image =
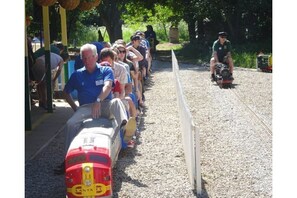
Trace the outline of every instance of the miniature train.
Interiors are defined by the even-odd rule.
[[[228,87],[231,88],[233,80],[233,76],[232,78],[229,68],[230,67],[226,64],[222,63],[217,63],[215,69],[215,80],[217,84],[218,84],[220,88]]]
[[[126,146],[123,140],[122,131],[115,132],[115,127],[116,125],[114,120],[109,120],[104,118],[100,118],[95,120],[91,119],[84,121],[82,128],[78,135],[73,140],[68,150],[65,160],[65,181],[67,189],[67,198],[74,198],[81,197],[96,198],[103,197],[105,198],[112,197],[112,169],[117,161],[120,150]]]
[[[258,72],[259,71],[268,72],[272,72],[272,55],[259,54],[257,57],[256,62]]]

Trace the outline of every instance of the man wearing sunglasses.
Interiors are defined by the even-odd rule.
[[[213,43],[212,50],[213,51],[210,63],[211,80],[214,81],[215,81],[215,77],[214,73],[215,69],[215,65],[218,63],[223,63],[229,65],[230,73],[231,73],[231,77],[233,80],[233,75],[232,77],[234,67],[233,62],[231,55],[231,43],[228,39],[227,41],[227,33],[225,32],[219,32],[218,35],[218,39]]]

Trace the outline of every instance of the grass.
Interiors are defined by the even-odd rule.
[[[166,51],[177,50],[181,50],[182,48],[182,44],[178,44],[168,43],[165,42],[163,43],[158,44],[156,48],[157,48],[158,51]]]

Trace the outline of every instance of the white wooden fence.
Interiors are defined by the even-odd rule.
[[[179,66],[174,52],[172,49],[172,60],[173,78],[174,78],[177,95],[178,106],[180,119],[180,123],[182,134],[182,138],[183,146],[185,154],[185,158],[190,182],[193,189],[196,189],[197,194],[201,194],[201,178],[200,155],[200,143],[199,132],[198,128],[194,125],[192,117],[187,104],[184,97],[181,83],[179,75]]]

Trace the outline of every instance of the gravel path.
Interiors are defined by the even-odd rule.
[[[195,197],[194,193],[192,192],[187,173],[184,156],[183,149],[181,142],[181,134],[179,128],[179,118],[177,106],[177,102],[171,66],[170,62],[155,62],[154,67],[159,69],[151,77],[148,87],[145,93],[147,107],[144,112],[143,123],[141,127],[141,133],[137,147],[133,153],[119,160],[115,169],[115,180],[120,181],[121,190],[117,193],[118,197],[128,197],[132,198],[137,197],[141,198],[162,197]],[[124,168],[125,173],[119,171]]]
[[[271,105],[272,101],[271,86],[272,74],[247,71],[236,69],[234,73],[235,81],[235,90],[221,89],[210,82],[207,68],[190,65],[180,64],[180,73],[185,95],[195,122],[200,131],[201,151],[201,166],[203,185],[203,194],[199,197],[272,197],[272,170],[271,132],[271,124],[272,114]],[[191,188],[188,178],[181,140],[177,103],[172,71],[170,62],[154,61],[154,72],[149,79],[145,94],[146,104],[141,120],[140,129],[141,133],[139,137],[135,148],[122,151],[114,169],[114,197],[127,198],[143,197],[147,198],[156,197],[183,197],[187,198],[196,197]],[[63,158],[64,133],[61,133],[43,152],[34,159],[26,164],[26,197],[31,198],[43,197],[47,198],[64,197],[65,189],[63,176],[54,176],[52,170]],[[256,121],[258,117],[262,121]]]
[[[205,197],[272,197],[272,108],[272,74],[240,69],[235,69],[234,76],[234,89],[221,89],[215,84],[210,81],[209,69],[204,67],[198,67],[194,65],[186,65],[180,64],[180,74],[183,85],[184,93],[194,120],[200,131],[201,153],[201,165],[204,193]]]

